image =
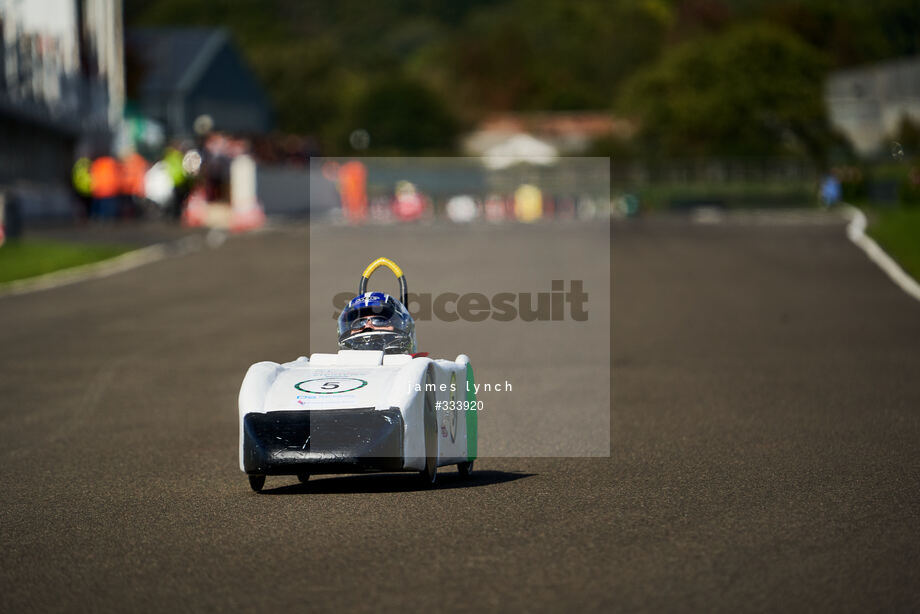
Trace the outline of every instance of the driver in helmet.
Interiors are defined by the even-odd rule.
[[[353,298],[343,310],[338,320],[338,341],[340,349],[361,350],[381,350],[388,354],[411,354],[417,352],[417,346],[414,321],[406,307],[399,301],[387,294],[380,292],[366,292]]]

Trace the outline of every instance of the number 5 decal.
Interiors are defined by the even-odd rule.
[[[334,394],[347,392],[359,389],[367,385],[367,381],[358,378],[346,377],[322,377],[302,381],[295,384],[295,389],[305,392],[316,394]]]

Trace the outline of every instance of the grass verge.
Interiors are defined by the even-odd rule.
[[[134,248],[120,246],[71,243],[34,239],[9,241],[0,247],[0,283],[37,276],[59,270],[104,260],[121,254]]]
[[[900,264],[902,268],[914,278],[920,280],[920,208],[916,207],[907,208],[901,207],[872,207],[868,211],[870,221],[868,232],[885,251]]]

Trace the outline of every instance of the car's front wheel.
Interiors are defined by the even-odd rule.
[[[307,483],[310,477],[310,473],[300,473],[296,475],[301,484],[303,484]]]
[[[265,481],[266,477],[265,475],[258,474],[256,475],[249,475],[248,477],[250,486],[253,491],[257,492],[261,492],[264,486]]]
[[[458,463],[457,466],[460,476],[465,478],[471,476],[473,469],[474,462],[475,461],[471,460],[466,462]]]

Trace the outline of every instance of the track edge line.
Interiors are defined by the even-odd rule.
[[[868,221],[866,215],[859,208],[852,205],[846,204],[842,212],[844,217],[849,220],[846,231],[849,239],[858,247],[881,269],[885,272],[892,281],[906,293],[916,300],[920,301],[920,284],[912,277],[902,269],[900,265],[871,238],[866,232]]]
[[[0,298],[31,293],[69,285],[93,279],[103,278],[140,267],[173,256],[183,255],[200,249],[203,244],[202,237],[195,235],[191,235],[173,242],[162,242],[126,252],[105,260],[67,268],[33,277],[11,281],[0,284]]]

